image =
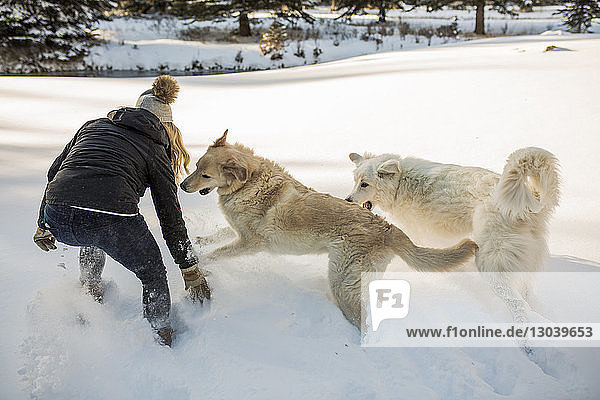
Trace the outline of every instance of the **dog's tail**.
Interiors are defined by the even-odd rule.
[[[391,229],[390,240],[389,245],[395,252],[399,256],[411,267],[419,271],[437,272],[438,271],[448,271],[460,266],[470,258],[474,256],[478,248],[477,244],[469,239],[465,239],[453,247],[442,249],[425,248],[416,246],[404,232],[393,225],[390,225]]]
[[[558,170],[558,160],[553,154],[543,149],[534,147],[529,147],[515,151],[509,156],[503,172],[493,194],[493,200],[501,214],[510,219],[527,219],[532,214],[536,214],[543,211],[551,212],[558,204],[560,194],[559,187],[560,180]]]

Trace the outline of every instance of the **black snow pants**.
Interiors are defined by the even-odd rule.
[[[170,327],[169,315],[171,304],[165,268],[159,248],[142,215],[130,216],[119,216],[84,210],[71,207],[45,204],[44,215],[46,226],[59,242],[69,245],[82,247],[80,254],[81,278],[82,284],[99,283],[104,265],[104,252],[135,274],[142,284],[142,299],[144,314],[153,328],[157,330]]]

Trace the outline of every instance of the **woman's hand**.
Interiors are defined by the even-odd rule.
[[[188,292],[192,301],[199,301],[202,303],[204,299],[210,299],[211,295],[211,291],[205,278],[202,274],[198,267],[198,264],[194,265],[194,266],[181,270],[185,284],[185,288]]]
[[[50,231],[38,227],[33,237],[35,244],[43,250],[46,251],[58,249],[55,244],[56,240]]]

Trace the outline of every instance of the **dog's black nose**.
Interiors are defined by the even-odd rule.
[[[344,199],[348,202],[353,202],[351,198],[349,197],[348,197]]]
[[[186,188],[186,183],[184,180],[182,183],[181,181],[180,187],[182,190],[187,191]]]

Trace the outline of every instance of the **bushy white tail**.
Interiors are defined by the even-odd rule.
[[[502,214],[510,219],[518,219],[525,220],[529,218],[532,213],[536,214],[542,212],[550,213],[557,206],[560,194],[559,187],[558,161],[553,154],[543,149],[534,147],[527,147],[514,152],[509,156],[502,175],[494,193],[494,202]]]

